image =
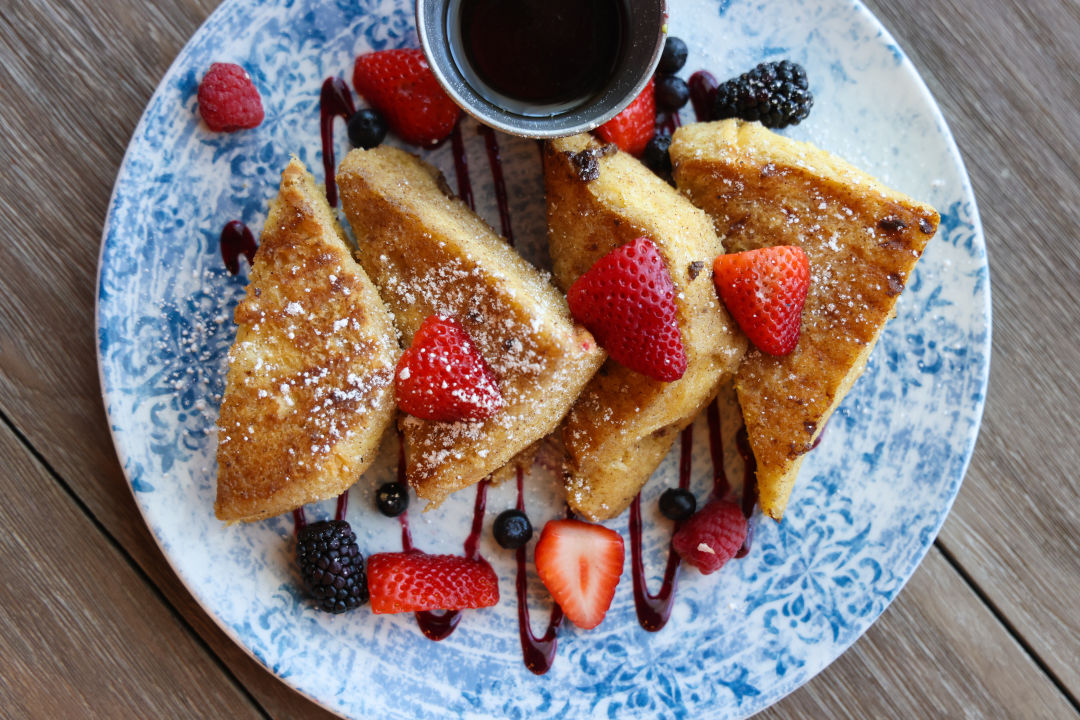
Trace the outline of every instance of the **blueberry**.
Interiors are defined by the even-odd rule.
[[[675,111],[681,108],[688,102],[690,95],[688,84],[683,79],[673,75],[665,75],[657,78],[655,82],[655,99],[658,106],[662,109],[670,111]]]
[[[669,135],[662,133],[657,133],[650,140],[644,150],[642,157],[643,163],[656,174],[666,180],[671,177],[672,167],[669,150],[671,139]]]
[[[531,523],[523,511],[511,509],[499,514],[494,521],[493,528],[494,537],[500,546],[507,549],[515,549],[524,545],[531,539],[533,532]]]
[[[379,487],[376,493],[376,504],[380,512],[389,517],[395,517],[400,515],[407,509],[409,502],[409,494],[406,486],[399,482],[388,482]]]
[[[677,72],[685,65],[688,53],[688,49],[686,43],[678,37],[669,36],[666,40],[657,69],[657,72],[665,74],[672,74]]]
[[[690,491],[679,488],[669,488],[663,492],[659,500],[659,506],[662,514],[667,518],[678,522],[689,518],[696,510],[696,498]]]
[[[383,141],[388,131],[388,125],[382,114],[373,109],[365,108],[358,111],[348,119],[347,127],[349,139],[353,147],[368,149],[375,147]]]

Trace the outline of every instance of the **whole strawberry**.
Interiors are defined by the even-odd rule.
[[[455,319],[433,315],[425,319],[415,334],[411,347],[404,351],[397,365],[395,390],[398,407],[404,412],[424,419],[441,421],[482,420],[496,413],[504,404],[494,374],[466,332]]]
[[[241,66],[230,63],[213,63],[199,84],[198,93],[198,105],[199,113],[210,129],[216,132],[232,132],[242,129],[254,128],[262,122],[264,114],[260,96],[249,75]]]
[[[796,246],[778,246],[718,256],[714,262],[714,282],[722,300],[736,322],[754,345],[763,352],[776,356],[786,355],[794,350],[799,339],[802,313],[810,282],[809,262],[803,250]]]
[[[586,327],[611,357],[624,366],[658,380],[670,382],[681,378],[687,367],[687,359],[677,321],[674,286],[664,261],[654,243],[647,238],[641,237],[610,252],[599,260],[568,289],[568,304],[574,319]]]
[[[498,580],[494,571],[485,560],[451,555],[432,555],[418,552],[377,553],[368,558],[367,578],[372,612],[376,614],[436,610],[454,610],[487,607],[497,604],[499,599]]]
[[[461,111],[438,83],[421,49],[394,49],[373,52],[357,57],[354,68],[354,87],[365,99],[385,116],[392,130],[403,140],[424,147],[433,146],[450,135]]]
[[[615,144],[622,150],[636,156],[641,155],[655,131],[656,113],[654,82],[651,77],[644,89],[626,108],[613,118],[596,129],[595,134],[604,141]]]
[[[693,515],[677,530],[672,540],[673,547],[683,560],[698,568],[704,574],[709,574],[718,570],[737,553],[746,538],[748,525],[739,505],[733,502],[713,500]]]

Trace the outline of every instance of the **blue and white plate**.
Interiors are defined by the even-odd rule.
[[[514,599],[512,558],[491,540],[490,518],[513,503],[513,487],[493,488],[481,549],[499,573],[503,599],[495,609],[468,612],[455,634],[437,645],[421,636],[411,615],[374,617],[366,608],[339,617],[319,613],[299,594],[288,517],[228,528],[213,517],[217,409],[234,329],[231,314],[247,279],[226,274],[217,242],[224,223],[237,218],[258,231],[289,155],[295,152],[322,180],[318,104],[321,81],[334,74],[350,80],[353,57],[367,50],[418,45],[407,0],[227,0],[193,37],[163,79],[136,130],[117,180],[101,251],[97,316],[102,389],[116,446],[139,507],[163,551],[196,598],[236,642],[294,688],[346,717],[744,717],[778,700],[821,670],[867,629],[899,591],[933,541],[961,484],[979,426],[988,372],[990,317],[987,259],[972,192],[955,145],[938,108],[903,52],[864,7],[849,0],[794,0],[782,4],[737,0],[680,0],[671,6],[670,30],[692,49],[684,75],[700,67],[726,78],[765,60],[791,58],[805,65],[817,100],[812,115],[788,134],[831,150],[942,212],[941,229],[927,250],[864,374],[805,463],[783,524],[761,521],[751,554],[710,577],[684,571],[672,621],[655,635],[638,627],[627,571],[605,623],[591,632],[564,627],[554,669],[536,677],[522,665]],[[211,134],[196,114],[197,81],[213,61],[237,61],[249,70],[263,97],[267,117],[259,128],[232,134]],[[542,176],[535,142],[501,136],[517,244],[538,264],[546,263]],[[396,524],[372,510],[372,489],[394,473],[392,439],[379,462],[353,489],[350,516],[364,553],[400,548]],[[461,551],[474,496],[467,490],[435,512],[412,514],[417,543],[427,550]],[[670,526],[655,511],[655,498],[677,473],[669,458],[645,493],[646,558],[653,589],[658,586]],[[495,225],[498,220],[482,141],[468,122],[464,127],[479,212]],[[553,479],[538,470],[530,481],[529,511],[537,525],[558,513],[561,501]],[[693,485],[702,498],[711,469],[699,430]],[[551,603],[533,574],[530,597],[538,626]],[[452,178],[449,147],[427,155]],[[330,502],[308,509],[309,518],[330,515]],[[340,158],[347,146],[339,120],[336,144]],[[625,533],[626,516],[608,524]]]

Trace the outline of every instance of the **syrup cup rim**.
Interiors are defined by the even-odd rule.
[[[666,0],[622,0],[627,13],[627,29],[622,57],[605,88],[579,106],[549,115],[525,115],[499,106],[484,96],[457,66],[451,45],[454,41],[448,32],[447,13],[452,0],[416,0],[416,25],[420,42],[430,67],[438,82],[456,104],[480,123],[509,134],[540,139],[563,137],[593,130],[621,112],[641,92],[655,72],[667,36],[666,15]],[[464,53],[458,48],[458,57],[464,57]]]

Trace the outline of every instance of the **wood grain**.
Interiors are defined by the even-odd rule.
[[[197,640],[169,608],[34,459],[6,425],[0,428],[0,490],[6,502],[0,503],[0,611],[0,695],[3,699],[2,716],[26,718],[106,717],[205,717],[208,709],[232,718],[260,718],[260,709],[230,677],[221,671],[216,658]]]
[[[1074,0],[911,0],[902,4],[872,3],[873,8],[908,50],[942,104],[966,159],[986,223],[994,286],[995,354],[984,430],[967,480],[940,542],[991,605],[987,606],[935,552],[879,623],[828,671],[769,711],[771,717],[1027,716],[1018,701],[1045,717],[1069,717],[1072,708],[1006,632],[1011,629],[1074,697],[1080,694],[1080,622],[1074,600],[1080,590],[1080,496],[1076,408],[1080,384],[1072,370],[1080,343],[1066,321],[1078,310],[1080,196],[1075,148],[1080,147],[1080,87],[1073,69],[1080,66],[1080,5]],[[139,516],[113,454],[99,397],[92,330],[95,271],[100,233],[115,172],[142,108],[176,52],[214,5],[213,0],[78,2],[71,0],[14,0],[0,14],[0,164],[0,224],[7,234],[0,253],[0,411],[57,474],[46,482],[67,485],[82,504],[91,542],[50,548],[33,566],[46,569],[68,554],[91,568],[91,577],[116,583],[108,592],[161,597],[134,571],[111,576],[90,551],[100,545],[130,557],[272,717],[328,717],[267,673],[230,641],[195,604],[157,550]],[[36,507],[44,495],[30,479],[44,477],[25,462],[0,468],[0,478],[14,507]],[[146,634],[101,623],[101,634],[137,645]],[[173,694],[173,685],[139,681],[137,690],[150,699]],[[30,622],[26,615],[11,615],[0,643]],[[79,675],[67,690],[86,695],[97,690],[93,681]],[[73,615],[101,610],[73,595],[69,607]],[[42,667],[63,666],[60,654],[41,651]],[[12,542],[26,544],[30,528],[13,524]],[[227,687],[229,675],[219,668],[209,687]],[[20,694],[47,691],[25,678]],[[49,633],[37,639],[42,648],[62,640]],[[201,713],[215,716],[212,692]],[[10,676],[1,663],[0,685]],[[0,613],[16,613],[5,600]]]
[[[905,43],[942,106],[964,154],[980,206],[991,263],[994,327],[990,388],[983,426],[970,471],[939,541],[1076,699],[1080,697],[1080,614],[1077,597],[1080,581],[1080,377],[1080,336],[1073,321],[1080,313],[1080,244],[1076,240],[1080,223],[1080,80],[1075,70],[1080,61],[1080,3],[1043,0],[1019,3],[993,2],[994,9],[966,0],[918,0],[899,4],[874,3],[884,21],[894,28],[933,28],[933,32],[904,31]]]

